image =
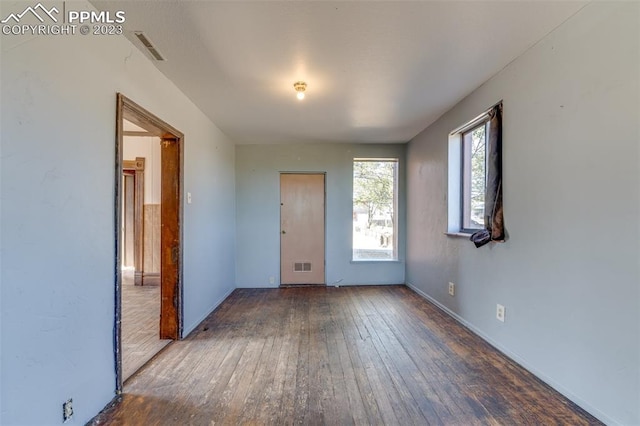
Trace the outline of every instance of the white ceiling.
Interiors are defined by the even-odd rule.
[[[308,1],[288,2],[126,1],[92,0],[98,10],[125,10],[127,36],[136,46],[142,47],[132,31],[143,31],[165,58],[165,62],[154,62],[158,69],[170,79],[236,143],[371,142],[403,143],[409,140],[463,98],[584,6],[584,2],[561,1],[459,2],[346,2]],[[301,102],[296,99],[292,84],[298,80],[307,81],[307,98]]]

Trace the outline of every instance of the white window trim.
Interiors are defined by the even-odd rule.
[[[462,163],[462,133],[458,132],[449,135],[448,150],[448,205],[447,214],[448,218],[447,223],[447,234],[461,234],[462,225],[461,221],[462,197],[461,193],[462,189],[461,181],[462,177],[461,169]]]

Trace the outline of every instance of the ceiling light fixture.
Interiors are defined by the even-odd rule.
[[[303,100],[305,96],[305,92],[307,85],[305,82],[301,81],[296,81],[293,86],[295,90],[298,94],[296,95],[299,100]]]

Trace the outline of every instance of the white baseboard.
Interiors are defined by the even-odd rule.
[[[484,340],[506,356],[514,361],[538,378],[550,386],[589,413],[601,421],[608,425],[622,425],[622,423],[617,421],[591,405],[562,386],[549,377],[543,374],[539,371],[523,358],[514,353],[492,339],[479,329],[469,322],[431,296],[421,290],[410,283],[405,283],[406,286],[445,313],[453,318],[465,327]]]
[[[191,326],[184,328],[183,333],[183,339],[188,337],[191,332],[197,328],[199,324],[203,321],[223,302],[224,302],[235,289],[236,288],[232,288],[215,302],[211,308],[207,310],[208,311],[191,325]]]

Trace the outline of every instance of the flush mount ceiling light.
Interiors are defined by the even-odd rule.
[[[293,86],[295,90],[298,94],[296,95],[299,100],[303,100],[305,96],[305,92],[307,85],[305,82],[301,81],[296,81]]]

